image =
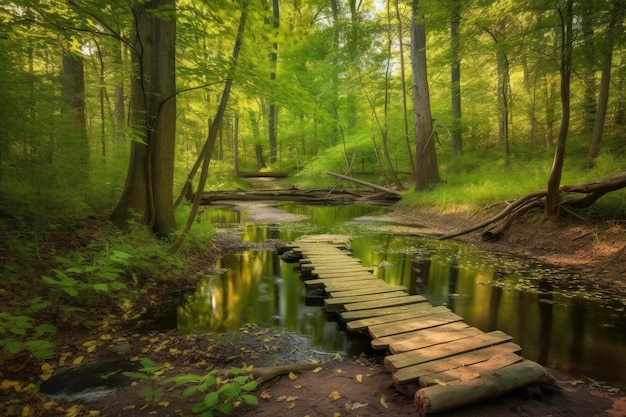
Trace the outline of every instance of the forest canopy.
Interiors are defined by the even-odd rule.
[[[625,1],[559,0],[498,1],[300,0],[213,0],[90,1],[16,0],[0,5],[0,77],[4,99],[0,103],[0,192],[4,213],[19,221],[34,221],[42,209],[72,217],[93,206],[116,212],[126,221],[135,216],[165,236],[176,228],[172,205],[200,155],[208,149],[206,189],[235,187],[237,172],[265,170],[289,173],[291,181],[310,186],[334,183],[325,171],[346,173],[402,190],[413,188],[423,174],[429,176],[416,190],[451,186],[464,176],[480,182],[495,177],[524,175],[534,189],[544,189],[559,142],[567,138],[567,161],[562,172],[568,183],[621,173],[626,149],[626,73],[623,25]]]

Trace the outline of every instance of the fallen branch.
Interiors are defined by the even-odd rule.
[[[326,172],[326,174],[332,176],[361,185],[375,189],[381,191],[399,196],[403,196],[399,191],[395,190],[375,184],[360,180],[355,178],[340,174],[332,172]]]
[[[319,365],[311,364],[295,364],[291,365],[287,365],[271,367],[263,367],[253,368],[250,373],[259,384],[266,382],[280,376],[298,372],[299,373],[315,369]]]

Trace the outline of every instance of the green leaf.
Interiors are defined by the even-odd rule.
[[[257,397],[253,395],[245,394],[247,395],[243,395],[242,398],[246,404],[257,406],[258,406],[259,402]]]
[[[233,405],[230,403],[223,403],[225,404],[221,404],[218,409],[219,409],[220,412],[226,415],[230,415],[231,414],[233,409]]]
[[[241,385],[237,383],[228,383],[230,384],[226,384],[219,389],[218,392],[223,394],[229,399],[233,399],[237,397],[240,393],[241,391]]]
[[[203,402],[206,408],[213,408],[217,403],[219,398],[219,394],[214,391],[209,393],[204,397]]]
[[[196,393],[198,390],[198,386],[192,386],[187,388],[181,393],[181,397],[183,398],[187,398],[192,395]]]
[[[23,345],[22,343],[13,339],[5,339],[4,345],[4,349],[10,353],[15,354],[16,354],[22,349]]]
[[[79,293],[78,292],[75,288],[67,287],[63,287],[64,291],[71,296],[74,297],[78,296]]]
[[[108,292],[108,285],[104,283],[96,283],[98,284],[94,284],[91,286],[95,289],[94,290],[102,292]]]
[[[210,387],[214,386],[217,382],[217,378],[215,376],[211,375],[207,377],[203,383],[199,386],[200,390],[205,391]]]
[[[125,283],[117,282],[112,282],[110,285],[110,287],[116,290],[124,289],[128,287],[127,286]]]
[[[258,386],[258,382],[256,381],[251,381],[245,384],[241,387],[243,391],[248,392],[253,390]]]
[[[54,325],[50,324],[42,324],[35,327],[35,336],[39,336],[45,333],[53,333],[56,331],[56,327]]]

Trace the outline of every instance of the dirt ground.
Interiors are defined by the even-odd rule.
[[[192,373],[204,375],[208,372],[252,365],[253,369],[295,364],[313,364],[311,370],[287,373],[264,382],[252,393],[258,398],[259,406],[240,404],[231,414],[237,416],[398,416],[418,416],[413,403],[413,391],[405,392],[394,387],[389,374],[382,365],[382,357],[348,357],[338,354],[310,350],[300,336],[278,330],[246,326],[234,334],[218,335],[180,335],[173,331],[136,332],[125,324],[100,316],[101,324],[96,331],[77,328],[59,335],[58,343],[64,352],[60,357],[47,361],[30,359],[4,365],[1,372],[0,415],[13,416],[175,416],[192,415],[190,409],[204,397],[200,391],[186,398],[181,397],[183,387],[163,386],[158,382],[166,378]],[[529,216],[521,223],[514,224],[502,240],[488,243],[481,242],[477,232],[457,238],[493,250],[531,257],[549,263],[579,269],[602,292],[626,296],[625,221],[586,225],[576,224],[554,226]],[[550,370],[555,382],[536,391],[524,390],[436,415],[465,417],[480,416],[490,417],[513,416],[518,417],[553,416],[586,417],[594,416],[613,417],[626,416],[626,398],[624,391],[580,375],[567,375]],[[88,363],[134,363],[147,356],[156,364],[168,364],[149,378],[124,385],[111,391],[72,399],[52,398],[38,392],[38,386],[52,374],[66,371]],[[461,229],[478,220],[469,213],[447,213],[406,209],[398,209],[386,218],[397,223],[397,233],[415,233],[413,225],[420,224],[419,233],[438,235]],[[148,401],[139,394],[154,393],[162,388],[161,397]],[[81,384],[89,385],[86,378]]]

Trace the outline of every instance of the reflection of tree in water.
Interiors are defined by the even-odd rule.
[[[553,325],[553,293],[552,295],[553,286],[548,279],[543,278],[538,282],[539,294],[539,315],[540,319],[539,340],[539,354],[537,362],[543,365],[547,365],[550,348],[552,331]]]

